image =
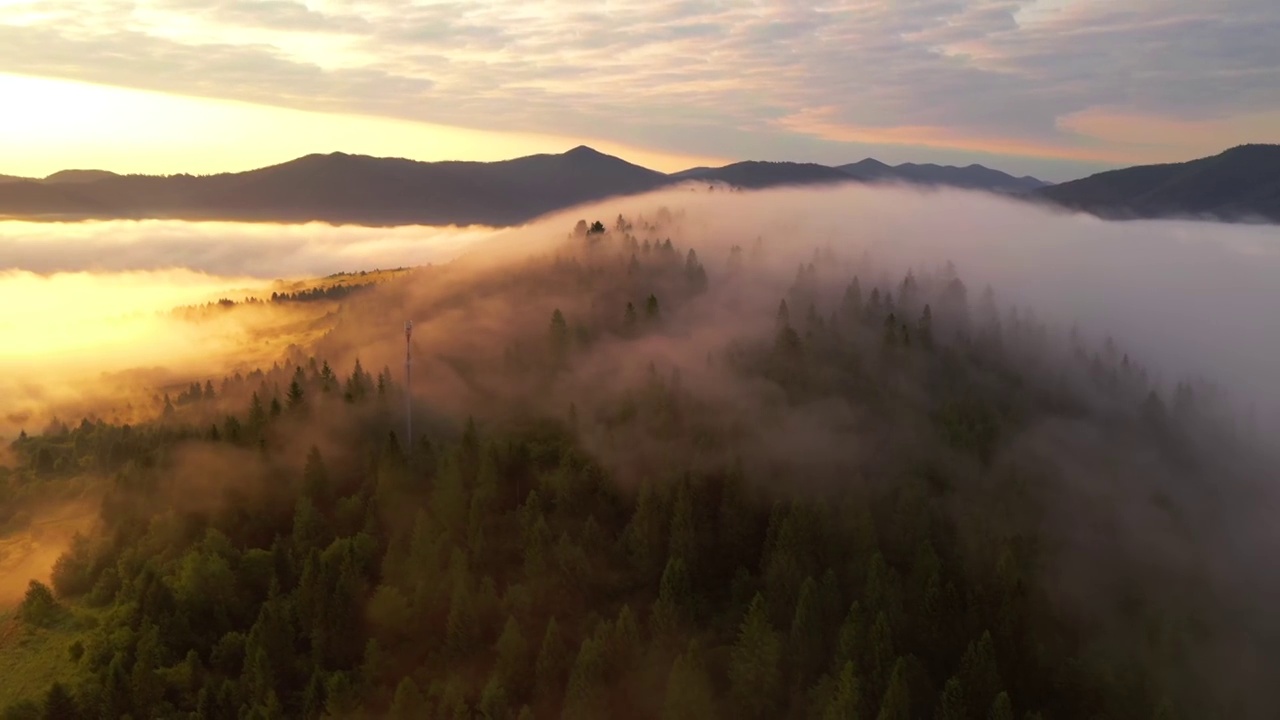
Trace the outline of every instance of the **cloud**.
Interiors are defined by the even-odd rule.
[[[0,316],[0,392],[6,403],[0,415],[0,437],[42,428],[50,411],[76,419],[92,413],[130,423],[151,410],[150,399],[158,387],[221,376],[231,368],[273,363],[290,344],[310,342],[332,324],[330,303],[300,303],[242,307],[193,320],[167,314],[176,307],[270,295],[277,280],[316,278],[339,272],[444,262],[502,233],[485,228],[349,228],[315,224],[290,226],[162,221],[122,221],[44,224],[0,221],[0,306],[10,309]]]
[[[1241,119],[1280,111],[1280,6],[1268,0],[1227,0],[1208,6],[1195,0],[1139,0],[1121,5],[1097,0],[949,0],[738,3],[624,0],[601,7],[553,0],[405,3],[388,0],[306,3],[278,0],[135,0],[86,9],[83,3],[51,0],[18,5],[0,24],[0,69],[327,111],[368,113],[473,127],[597,136],[674,151],[744,157],[784,145],[789,134],[808,133],[822,141],[805,160],[881,147],[891,159],[920,144],[919,128],[933,129],[925,146],[969,156],[1027,156],[1121,162],[1183,159],[1211,144],[1280,140],[1280,130]],[[1083,113],[1159,118],[1198,131],[1191,137],[1142,142],[1069,119]],[[846,133],[777,122],[818,113]],[[711,126],[743,130],[717,136]]]
[[[348,270],[426,264],[451,259],[473,243],[495,236],[499,231],[481,227],[465,228],[437,228],[413,226],[390,228],[337,227],[318,223],[289,225],[147,220],[57,223],[0,222],[0,270],[17,269],[44,274],[81,271],[114,272],[183,269],[220,276],[265,279],[315,277]]]

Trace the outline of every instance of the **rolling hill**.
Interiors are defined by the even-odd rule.
[[[1280,145],[1240,145],[1217,155],[1181,163],[1141,166],[1101,173],[1082,179],[1040,189],[1034,196],[1062,206],[1113,219],[1177,217],[1193,217],[1223,220],[1262,220],[1280,223]]]

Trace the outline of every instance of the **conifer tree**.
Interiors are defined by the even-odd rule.
[[[1006,692],[1000,692],[996,697],[987,716],[987,720],[1014,720],[1014,715],[1010,698]]]
[[[822,622],[817,583],[809,576],[801,587],[795,608],[788,638],[788,648],[789,666],[793,682],[807,684],[819,671],[825,659],[823,635],[825,631]]]
[[[691,641],[685,652],[676,657],[668,674],[662,713],[662,720],[713,720],[719,716],[713,686],[705,668],[700,645],[695,641]]]
[[[854,665],[851,661],[844,664],[836,681],[834,691],[822,712],[822,720],[854,720],[859,717],[861,704],[860,687]]]
[[[427,702],[416,682],[409,676],[404,676],[397,686],[389,713],[390,720],[419,720],[426,716]]]
[[[645,313],[646,321],[651,322],[657,322],[661,316],[658,300],[654,294],[650,294],[646,300]]]
[[[769,719],[774,716],[781,687],[780,667],[781,655],[781,644],[768,619],[763,595],[756,594],[740,627],[737,639],[730,653],[729,669],[730,691],[738,717]]]
[[[547,624],[534,669],[538,696],[549,697],[562,690],[568,668],[568,653],[556,619],[552,617]]]
[[[903,658],[897,658],[888,685],[881,702],[877,720],[911,720],[911,698],[910,689],[908,685],[906,663]]]
[[[521,695],[531,679],[528,671],[531,659],[528,644],[520,630],[519,624],[512,615],[508,617],[495,647],[496,653],[495,673],[501,678],[504,685],[512,690],[515,695]]]
[[[968,712],[969,701],[965,694],[962,682],[958,676],[954,676],[947,681],[943,690],[935,716],[935,720],[964,720],[969,717]]]

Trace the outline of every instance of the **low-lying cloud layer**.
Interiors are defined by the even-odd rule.
[[[489,228],[441,228],[407,227],[387,228],[339,227],[318,223],[291,225],[147,220],[62,223],[36,223],[0,220],[0,270],[17,269],[40,273],[89,271],[112,272],[182,268],[212,275],[266,279],[318,277],[345,270],[425,264],[451,259],[472,242],[494,235]]]
[[[859,325],[853,364],[876,369],[847,376],[887,387],[878,406],[875,390],[790,398],[781,378],[750,364],[788,355],[775,343],[775,314],[804,264],[817,266],[822,317],[856,270],[863,289],[895,290],[909,269],[935,294],[939,333],[960,303],[944,301],[941,267],[954,261],[975,319],[984,312],[984,287],[993,286],[999,312],[1031,313],[1054,332],[1045,363],[1011,361],[1034,391],[1049,391],[1059,370],[1084,373],[1062,340],[1074,326],[1093,352],[1108,338],[1150,371],[1165,398],[1183,377],[1204,374],[1230,391],[1240,419],[1252,412],[1261,439],[1280,421],[1280,369],[1271,361],[1280,351],[1280,248],[1271,228],[1194,222],[1106,222],[977,193],[849,186],[759,193],[674,191],[598,203],[501,232],[156,223],[17,226],[44,232],[40,242],[12,237],[0,245],[2,262],[29,266],[0,277],[4,316],[26,348],[3,396],[27,402],[7,418],[11,426],[39,427],[40,410],[100,398],[99,412],[130,400],[90,377],[102,368],[143,367],[134,388],[215,378],[236,363],[270,364],[285,355],[324,357],[341,377],[359,358],[366,369],[397,368],[404,354],[402,320],[414,320],[414,388],[422,418],[520,415],[523,410],[565,417],[576,399],[583,442],[621,481],[662,476],[669,467],[737,454],[756,481],[781,476],[794,488],[896,481],[920,455],[945,466],[958,495],[984,493],[983,481],[1018,475],[1023,460],[1046,501],[1045,517],[979,518],[975,523],[1035,523],[1053,543],[1046,590],[1072,614],[1122,645],[1143,631],[1124,624],[1122,588],[1168,592],[1182,580],[1196,582],[1212,637],[1193,647],[1186,666],[1219,696],[1245,695],[1259,718],[1272,706],[1262,674],[1280,632],[1271,618],[1280,588],[1268,558],[1277,544],[1272,460],[1217,432],[1190,436],[1187,466],[1134,429],[1148,407],[1139,396],[1114,399],[1126,412],[1116,435],[1101,407],[1113,399],[1078,393],[1084,412],[1044,410],[1054,399],[1038,399],[1032,421],[1011,423],[988,473],[944,447],[929,423],[929,385],[900,346],[897,331]],[[426,256],[443,262],[344,302],[251,305],[189,321],[144,313],[218,294],[217,286],[264,292],[264,277],[420,263]],[[648,241],[670,236],[679,253],[692,248],[711,279],[707,292],[694,291],[684,257],[659,251],[632,265],[619,232],[600,240],[571,234],[579,219],[612,225],[620,214]],[[693,388],[687,420],[716,427],[703,437],[668,405],[634,400],[646,383]],[[669,312],[631,333],[622,318],[629,301],[648,317],[648,293],[667,299]],[[101,325],[77,358],[48,330],[63,326]],[[551,310],[562,309],[566,344],[547,343]],[[749,344],[735,373],[728,345]],[[220,412],[246,406],[248,400],[228,393]],[[272,385],[288,386],[289,366],[271,374]],[[807,308],[796,306],[789,318],[803,330]],[[730,277],[734,246],[741,249],[737,274]],[[781,368],[805,373],[804,360]]]
[[[1095,340],[1109,335],[1154,370],[1167,387],[1190,375],[1205,374],[1231,390],[1235,399],[1264,418],[1275,418],[1280,404],[1280,372],[1272,361],[1280,350],[1280,246],[1270,228],[1193,222],[1104,222],[1088,216],[1056,213],[983,194],[846,186],[838,189],[747,193],[672,193],[618,200],[564,212],[528,227],[509,230],[256,225],[162,221],[70,223],[0,223],[0,291],[7,309],[0,320],[11,338],[0,358],[49,356],[48,368],[75,364],[71,358],[110,357],[148,367],[173,358],[164,348],[199,346],[195,340],[153,326],[154,336],[140,337],[143,325],[111,325],[110,316],[210,300],[222,290],[250,287],[258,279],[313,277],[335,272],[445,261],[467,251],[488,262],[504,262],[555,246],[578,218],[611,220],[619,214],[653,213],[661,205],[686,212],[680,244],[697,249],[712,275],[724,271],[729,247],[763,237],[776,268],[778,294],[794,276],[796,262],[807,261],[815,246],[831,246],[847,257],[866,252],[891,274],[933,268],[954,260],[976,299],[984,284],[992,284],[1002,305],[1014,304],[1059,327],[1075,325]],[[129,350],[127,356],[96,353],[99,347]],[[31,274],[70,273],[40,278]]]

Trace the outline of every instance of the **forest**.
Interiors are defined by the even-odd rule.
[[[945,257],[933,268],[888,268],[818,243],[801,249],[764,237],[692,247],[677,214],[580,224],[552,245],[511,261],[421,267],[370,288],[342,284],[322,294],[341,303],[333,329],[313,347],[295,347],[271,367],[239,368],[153,399],[153,420],[123,426],[88,417],[22,433],[0,466],[0,523],[17,527],[48,501],[91,496],[97,518],[55,563],[47,583],[32,578],[10,623],[57,644],[59,671],[0,713],[1,718],[471,718],[523,720],[558,718],[984,720],[1270,718],[1280,711],[1270,671],[1280,654],[1268,572],[1235,554],[1254,525],[1234,512],[1261,503],[1274,462],[1211,384],[1191,379],[1162,383],[1116,339],[1040,322],[1030,309],[1000,305],[994,288],[972,289]],[[407,435],[404,352],[399,311],[415,319],[411,437]]]

